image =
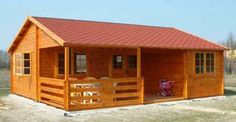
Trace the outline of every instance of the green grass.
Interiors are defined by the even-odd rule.
[[[0,89],[0,97],[8,95],[10,92],[10,90],[9,89],[5,90],[4,88],[4,90]]]
[[[9,70],[5,69],[1,69],[0,72],[0,97],[3,96],[7,95],[8,94],[9,94],[10,83],[8,82],[10,82],[9,77],[10,77],[10,73]]]
[[[232,74],[234,75],[226,76],[225,77],[225,86],[228,87],[236,87],[236,74]]]

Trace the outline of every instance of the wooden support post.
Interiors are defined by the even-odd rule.
[[[188,64],[189,66],[188,62],[189,56],[188,58],[189,54],[188,56],[188,51],[185,51],[183,55],[184,61],[184,66],[183,64],[184,72],[184,85],[183,96],[186,100],[188,97]]]
[[[137,78],[141,78],[142,77],[141,74],[141,49],[139,46],[137,49]]]
[[[111,54],[109,57],[108,69],[109,67],[108,71],[109,73],[108,74],[111,79],[112,77],[112,73],[113,69],[112,71],[113,67],[112,64],[113,58]]]
[[[10,67],[10,71],[11,75],[10,74],[11,80],[10,78],[11,82],[10,80],[11,84],[10,87],[11,85],[11,90],[10,88],[11,91],[9,92],[14,93],[13,86],[13,53],[11,53],[10,56],[10,65],[11,63]]]
[[[224,95],[224,88],[225,84],[224,81],[225,83],[224,76],[224,52],[222,52],[221,56],[222,60],[221,58],[222,61],[220,66],[222,67],[221,70],[222,68],[221,73],[222,81],[222,85],[221,94]]]
[[[141,49],[139,46],[137,49],[137,74],[138,82],[140,82],[140,101],[143,105],[144,101],[144,79],[142,78],[141,71]]]
[[[35,45],[36,43],[35,48],[35,54],[36,60],[35,58],[36,64],[36,70],[35,68],[36,74],[36,100],[39,101],[41,100],[40,94],[41,90],[40,87],[41,89],[40,85],[41,86],[39,81],[40,73],[40,57],[39,44],[39,40],[38,33],[39,29],[40,28],[36,27],[36,39],[35,37],[36,41]]]
[[[64,74],[65,74],[64,77],[64,81],[65,79],[64,84],[64,106],[65,110],[69,110],[69,90],[68,92],[69,86],[68,87],[69,77],[69,47],[65,47],[65,50],[64,55],[65,53],[64,59],[65,57],[64,62],[65,60],[64,69],[65,69]]]

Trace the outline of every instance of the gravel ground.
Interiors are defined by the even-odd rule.
[[[0,107],[0,122],[17,122],[19,121],[30,122],[39,121],[37,122],[45,121],[49,122],[78,121],[82,121],[111,122],[130,121],[141,122],[146,121],[150,122],[155,121],[177,121],[181,122],[190,121],[236,121],[236,87],[227,87],[228,92],[225,96],[187,100],[154,104],[123,107],[103,109],[91,110],[68,113],[62,110],[39,103],[33,101],[26,98],[15,95],[11,95],[1,98],[0,100],[4,102],[4,107]],[[64,117],[65,113],[69,115],[69,117]]]
[[[177,101],[173,102],[168,102],[156,104],[142,105],[135,106],[121,107],[102,109],[80,111],[69,113],[65,111],[30,100],[26,98],[11,94],[0,98],[0,122],[43,122],[41,121],[50,122],[78,121],[85,122],[118,122],[122,121],[127,122],[133,121],[138,122],[154,122],[158,121],[173,122],[171,121],[184,122],[193,121],[202,122],[209,121],[207,122],[223,121],[227,121],[232,122],[236,121],[236,76],[226,77],[225,88],[225,96],[205,98],[190,100]],[[68,115],[66,118],[65,114]]]

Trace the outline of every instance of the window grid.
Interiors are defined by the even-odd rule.
[[[195,63],[196,69],[196,73],[204,73],[204,53],[196,53],[196,65]]]
[[[206,72],[207,73],[213,73],[215,69],[215,65],[214,60],[215,62],[215,57],[214,53],[195,53],[195,73],[200,74],[202,74]]]
[[[31,68],[30,61],[30,53],[16,53],[15,56],[15,64],[16,62],[15,67],[15,72],[17,75],[30,74],[30,66]]]
[[[215,67],[214,66],[214,53],[206,53],[206,72],[210,73],[214,72]]]
[[[76,54],[75,57],[75,73],[86,73],[87,71],[87,56],[84,54]]]
[[[123,57],[120,55],[114,55],[113,58],[113,68],[116,69],[121,69],[123,66]]]

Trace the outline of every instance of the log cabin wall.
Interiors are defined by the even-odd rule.
[[[136,77],[136,70],[130,69],[127,68],[127,56],[130,55],[136,55],[136,50],[134,49],[114,48],[98,48],[92,47],[94,48],[87,48],[80,47],[76,48],[72,48],[73,52],[71,55],[72,59],[71,68],[71,73],[72,71],[71,77],[79,78],[83,78],[89,76],[97,78],[106,77],[118,78],[129,77]],[[75,74],[74,71],[74,54],[77,54],[75,53],[82,54],[86,54],[87,56],[87,64],[88,70],[86,74]],[[112,68],[112,56],[114,55],[122,55],[123,57],[123,65],[122,69],[116,69]],[[108,73],[111,72],[111,74]]]
[[[44,77],[53,78],[60,78],[57,74],[57,55],[59,52],[64,53],[64,48],[62,47],[52,47],[54,48],[50,48],[40,49],[40,76]],[[61,78],[63,78],[62,75]]]
[[[224,93],[224,60],[223,51],[200,51],[201,52],[211,52],[215,53],[215,73],[196,74],[195,71],[195,53],[199,51],[188,51],[188,65],[187,85],[188,83],[187,90],[187,97],[189,98],[193,98],[210,96],[223,95]]]
[[[113,48],[101,48],[91,47],[87,48],[83,47],[72,47],[70,53],[70,59],[71,63],[70,70],[70,77],[82,79],[89,76],[92,77],[98,78],[111,76],[113,78],[132,77],[136,77],[136,69],[131,69],[127,68],[127,56],[130,55],[136,55],[136,50],[134,49]],[[52,47],[54,48],[49,48],[41,49],[40,52],[40,65],[40,74],[42,77],[59,78],[64,78],[64,75],[58,75],[57,70],[57,57],[58,53],[65,53],[62,51],[64,51],[63,47]],[[87,56],[87,69],[88,69],[87,73],[81,74],[76,74],[74,71],[74,63],[75,57],[74,55],[78,53],[79,54],[86,54]],[[123,68],[121,69],[113,69],[112,66],[112,56],[114,55],[122,55],[123,57]],[[111,70],[111,74],[109,74],[109,70]]]
[[[31,66],[30,71],[31,74],[29,75],[16,75],[15,69],[13,69],[12,84],[12,92],[18,94],[32,99],[36,99],[36,85],[37,87],[36,80],[36,76],[35,72],[36,66],[36,60],[35,62],[36,56],[36,26],[31,24],[27,27],[27,29],[13,53],[13,68],[15,68],[15,54],[18,53],[30,53]]]
[[[181,97],[183,96],[184,84],[184,67],[183,62],[184,60],[183,55],[183,51],[173,50],[147,50],[143,49],[142,56],[142,75],[144,78],[144,90],[146,95],[150,94],[155,95],[159,94],[158,93],[159,87],[159,81],[160,79],[164,79],[174,81],[174,86],[173,88],[174,96]]]

